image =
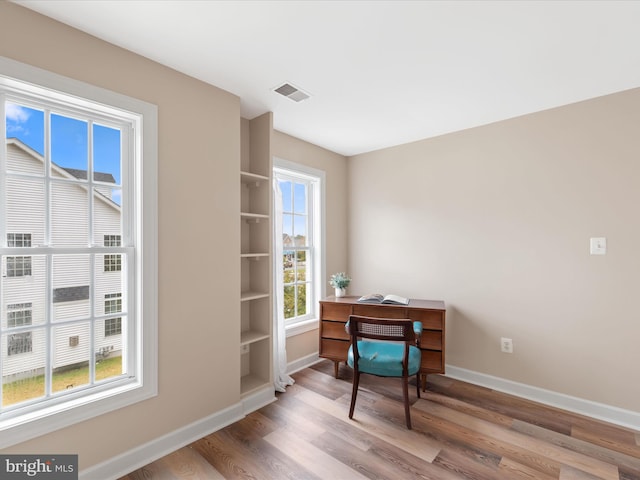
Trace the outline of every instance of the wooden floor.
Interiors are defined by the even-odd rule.
[[[548,407],[437,375],[429,376],[427,391],[418,400],[410,387],[413,431],[405,428],[400,384],[397,379],[384,379],[363,375],[353,420],[347,419],[351,390],[351,371],[344,364],[340,368],[340,379],[333,378],[333,363],[324,361],[294,375],[296,382],[273,403],[251,414],[242,420],[125,476],[120,480],[177,479],[328,479],[332,480],[369,479],[606,479],[640,479],[640,432],[627,429]]]

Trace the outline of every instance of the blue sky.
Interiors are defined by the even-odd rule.
[[[307,215],[299,215],[306,214],[306,200],[307,190],[306,185],[289,181],[280,181],[279,184],[283,199],[283,233],[293,236],[301,235],[305,237],[308,235],[306,223],[307,219]]]
[[[83,170],[88,170],[88,123],[83,121],[57,114],[51,113],[51,160],[59,166]],[[6,137],[15,137],[39,153],[44,154],[44,112],[15,104],[6,103]],[[93,124],[93,142],[94,172],[111,173],[119,185],[121,180],[120,149],[120,131],[112,128]]]

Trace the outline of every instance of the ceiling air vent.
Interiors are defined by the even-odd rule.
[[[310,95],[288,83],[284,83],[279,87],[274,89],[274,91],[294,101],[299,102],[310,98]]]

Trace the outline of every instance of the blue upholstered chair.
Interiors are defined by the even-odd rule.
[[[402,381],[407,429],[411,429],[410,408],[408,394],[408,377],[416,375],[417,396],[420,397],[420,381],[421,351],[415,343],[422,331],[422,323],[409,320],[374,318],[351,315],[346,326],[347,331],[351,337],[351,345],[348,352],[347,363],[354,370],[352,395],[350,408],[349,419],[353,417],[360,376],[363,373],[384,377],[401,377]]]

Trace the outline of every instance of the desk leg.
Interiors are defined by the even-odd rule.
[[[334,361],[334,376],[337,380],[338,379],[339,367],[339,361]]]
[[[422,391],[424,392],[426,391],[427,375],[428,374],[421,374],[421,381]]]

